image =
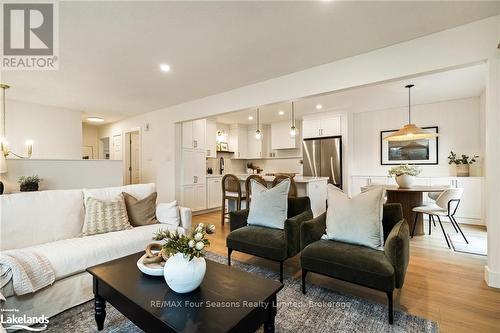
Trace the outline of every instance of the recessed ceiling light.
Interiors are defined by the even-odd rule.
[[[170,65],[166,64],[161,64],[160,66],[160,70],[164,72],[169,72],[171,69]]]
[[[320,104],[317,104],[316,106],[316,110],[317,108],[318,110],[323,108],[324,107]]]
[[[284,111],[280,110],[278,113],[280,116],[283,115],[284,115]]]
[[[91,122],[100,123],[100,122],[104,122],[104,119],[99,117],[89,117],[88,116],[87,121]]]
[[[248,120],[253,120],[254,119],[253,116],[248,116]]]

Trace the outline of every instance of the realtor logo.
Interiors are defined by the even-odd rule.
[[[58,33],[57,35],[58,12],[57,3],[52,2],[42,3],[19,3],[4,3],[2,7],[3,27],[3,49],[1,66],[3,70],[51,70],[58,69]]]

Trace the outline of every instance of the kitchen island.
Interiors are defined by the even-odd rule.
[[[317,217],[326,211],[327,189],[328,177],[312,177],[298,175],[293,178],[297,186],[298,197],[307,196],[311,199],[311,207],[314,217]],[[245,188],[245,181],[251,174],[235,174],[240,180],[243,192]],[[261,176],[268,184],[270,188],[274,178],[273,176]]]

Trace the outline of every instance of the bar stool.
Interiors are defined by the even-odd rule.
[[[246,195],[242,192],[239,178],[232,174],[228,174],[223,177],[221,182],[222,184],[222,203],[221,220],[221,224],[224,225],[225,218],[229,216],[229,212],[226,213],[226,200],[234,200],[236,203],[237,210],[241,210],[241,206],[242,200],[246,200]]]
[[[462,188],[450,188],[441,193],[436,199],[435,204],[417,207],[411,209],[416,213],[415,218],[415,223],[411,235],[412,239],[413,237],[416,223],[419,213],[429,215],[429,234],[431,234],[431,221],[434,221],[434,216],[436,216],[439,223],[447,244],[450,249],[451,247],[449,241],[441,221],[440,216],[448,217],[455,231],[460,233],[466,242],[467,243],[469,242],[454,217],[458,208],[464,189]]]
[[[250,206],[251,196],[251,181],[252,179],[258,182],[264,186],[267,187],[267,184],[263,177],[262,177],[259,175],[251,175],[246,179],[245,184],[245,190],[247,199],[246,200],[247,204],[247,208],[251,207]]]
[[[283,174],[276,174],[272,184],[272,187],[276,186],[278,184],[284,180],[286,179],[290,179],[290,188],[289,192],[288,197],[297,197],[298,193],[296,184],[293,177],[289,175]]]

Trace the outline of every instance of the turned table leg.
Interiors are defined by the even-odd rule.
[[[106,301],[101,297],[97,295],[95,295],[95,318],[97,325],[98,331],[99,331],[103,330],[106,313]]]

